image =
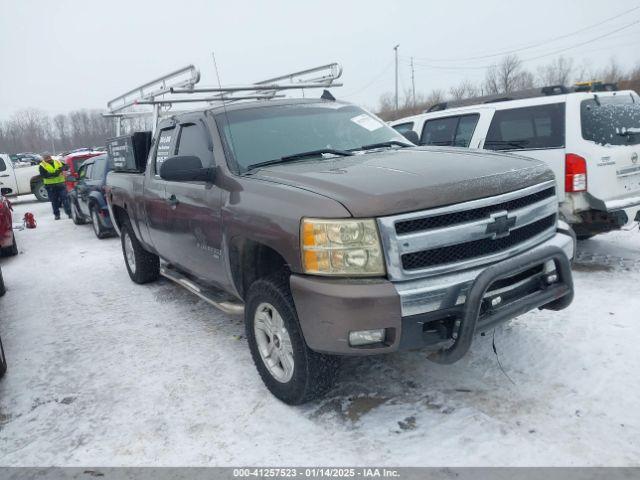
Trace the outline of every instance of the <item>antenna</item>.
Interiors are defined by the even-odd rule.
[[[231,124],[229,121],[228,114],[226,106],[226,100],[222,95],[222,104],[224,112],[226,122],[229,133],[230,140],[233,152],[235,152],[235,144],[232,131]],[[212,55],[216,77],[217,79],[218,85],[221,89],[221,82],[218,68],[217,63],[215,56],[215,52],[213,50]],[[235,156],[232,152],[232,157],[235,164]]]

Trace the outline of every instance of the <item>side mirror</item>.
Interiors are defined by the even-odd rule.
[[[215,177],[215,170],[212,168],[204,168],[199,157],[195,156],[175,156],[167,159],[163,162],[160,168],[160,177],[165,180],[170,181],[198,181],[213,182]]]
[[[2,187],[4,188],[0,188],[0,194],[4,196],[5,195],[10,195],[13,191],[12,189],[7,187]]]
[[[413,130],[408,130],[404,132],[402,132],[402,134],[405,138],[411,142],[416,145],[419,145],[420,141],[418,134]]]

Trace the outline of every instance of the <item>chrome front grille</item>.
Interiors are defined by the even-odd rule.
[[[378,221],[384,246],[388,273],[391,280],[405,280],[465,269],[506,258],[521,252],[547,239],[555,232],[558,208],[554,182],[550,181],[535,186],[501,195],[425,211],[380,218]]]

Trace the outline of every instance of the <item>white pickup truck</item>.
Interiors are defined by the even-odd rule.
[[[19,164],[14,165],[8,154],[0,153],[0,186],[3,188],[11,188],[13,192],[11,196],[34,194],[39,201],[48,201],[48,195],[39,174],[39,167]]]

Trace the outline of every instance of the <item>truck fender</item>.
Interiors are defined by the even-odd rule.
[[[105,199],[103,195],[99,192],[94,191],[89,194],[89,204],[90,204],[94,203],[98,205],[100,209],[105,209],[107,208],[107,204]]]
[[[229,242],[225,242],[228,260],[227,265],[230,280],[237,293],[240,298],[244,299],[250,285],[256,280],[282,269],[288,269],[289,267],[284,255],[275,248],[264,243],[244,236],[234,236]]]

